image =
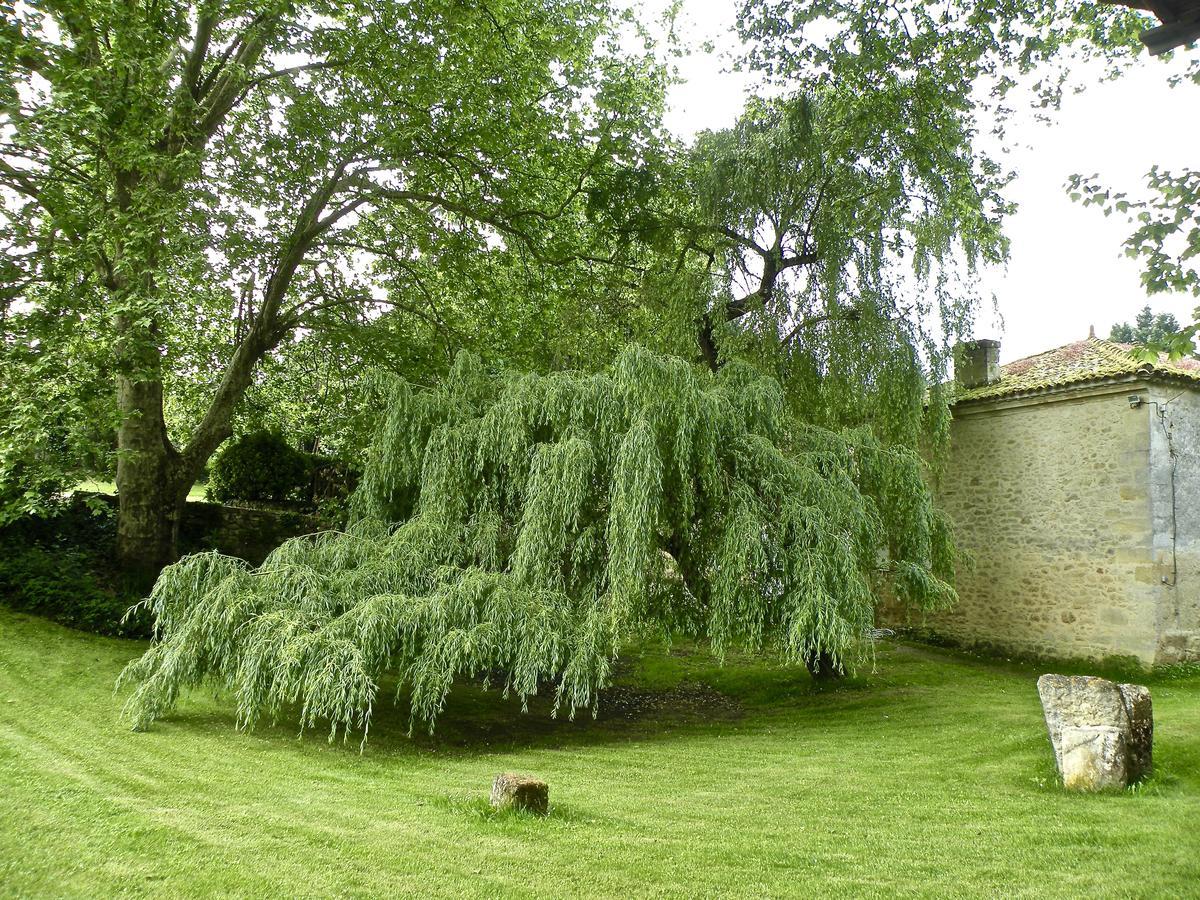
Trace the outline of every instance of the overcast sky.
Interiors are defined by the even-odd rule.
[[[1200,87],[1190,84],[1171,89],[1168,76],[1185,68],[1186,58],[1167,63],[1144,56],[1122,79],[1096,84],[1081,94],[1066,97],[1052,127],[1025,116],[1009,127],[1009,163],[1018,175],[1008,194],[1020,207],[1006,226],[1013,245],[1007,270],[987,273],[984,285],[997,296],[999,317],[984,309],[975,337],[1000,338],[1004,362],[1084,338],[1092,324],[1102,338],[1115,321],[1130,320],[1146,302],[1187,322],[1199,300],[1188,295],[1146,297],[1139,280],[1138,263],[1123,256],[1123,241],[1132,228],[1123,217],[1105,218],[1099,208],[1085,208],[1071,201],[1063,187],[1069,175],[1100,173],[1106,185],[1136,195],[1150,166],[1200,166]],[[742,108],[748,79],[724,70],[719,50],[736,46],[731,33],[735,4],[730,0],[685,0],[678,30],[693,48],[712,39],[717,55],[696,51],[678,64],[686,82],[672,89],[667,124],[684,138],[704,129],[730,126]],[[652,17],[663,5],[662,0],[645,0],[645,14]]]

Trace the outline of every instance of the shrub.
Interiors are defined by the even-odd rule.
[[[26,516],[53,513],[55,506],[69,482],[68,477],[51,465],[20,459],[5,458],[0,464],[0,524],[7,524]]]
[[[113,516],[98,513],[84,502],[69,505],[56,515],[29,517],[10,524],[0,532],[0,601],[15,609],[41,615],[69,626],[101,634],[144,637],[150,634],[150,618],[141,612],[125,620],[126,611],[139,600],[140,593],[124,581],[111,562],[115,541]]]
[[[258,431],[242,436],[221,450],[212,462],[207,495],[209,499],[217,502],[246,501],[283,503],[300,499],[307,491],[310,481],[310,466],[305,454],[293,448],[280,433],[268,431]]]

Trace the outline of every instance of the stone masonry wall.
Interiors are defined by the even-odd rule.
[[[951,611],[927,617],[922,623],[931,630],[966,643],[983,643],[1046,656],[1079,657],[1134,656],[1146,665],[1156,662],[1159,632],[1158,607],[1163,569],[1156,559],[1150,496],[1151,405],[1130,409],[1128,395],[1148,392],[1148,385],[1135,383],[1016,401],[969,405],[955,411],[949,460],[938,492],[941,504],[955,522],[959,544],[975,558],[958,578],[959,604]]]
[[[1158,405],[1151,405],[1151,493],[1156,559],[1163,573],[1158,625],[1160,636],[1157,663],[1200,660],[1200,451],[1200,392],[1172,384],[1155,384],[1147,397]]]
[[[214,550],[244,559],[258,566],[271,551],[288,539],[322,530],[330,526],[314,516],[281,510],[238,507],[199,501],[188,501],[185,505],[180,525],[180,552],[186,554]],[[117,497],[112,494],[76,492],[76,496],[90,496],[117,508]]]
[[[271,551],[290,538],[320,530],[325,526],[315,517],[295,512],[237,507],[205,502],[189,501],[185,506],[180,529],[181,551],[187,553],[215,549],[226,554],[243,558],[256,565],[260,564]]]

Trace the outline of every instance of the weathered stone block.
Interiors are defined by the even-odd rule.
[[[1037,684],[1048,730],[1055,752],[1057,768],[1062,772],[1062,729],[1069,726],[1113,726],[1125,732],[1129,727],[1122,694],[1116,684],[1103,678],[1091,676],[1067,676],[1048,674],[1040,677]]]
[[[1160,643],[1158,657],[1156,662],[1160,664],[1170,664],[1200,660],[1200,632],[1194,631],[1169,631],[1164,633]]]
[[[1144,777],[1151,771],[1153,727],[1150,691],[1145,686],[1115,683],[1095,676],[1066,676],[1047,674],[1038,679],[1038,689],[1050,738],[1055,751],[1056,765],[1066,787],[1078,790],[1098,790],[1127,784]]]
[[[544,816],[548,814],[548,785],[543,781],[512,773],[501,773],[494,778],[491,794],[491,805],[497,808],[515,808]]]
[[[1153,719],[1151,695],[1147,686],[1120,683],[1119,688],[1123,698],[1129,724],[1129,733],[1127,737],[1127,749],[1128,753],[1127,772],[1129,782],[1136,782],[1152,773]]]
[[[1061,746],[1061,771],[1064,785],[1067,789],[1081,791],[1095,791],[1111,789],[1123,789],[1127,783],[1127,750],[1124,732],[1120,728],[1108,726],[1068,726],[1063,727],[1060,734]]]

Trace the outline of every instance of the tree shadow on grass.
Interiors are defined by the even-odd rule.
[[[477,680],[456,683],[431,732],[427,723],[412,720],[406,691],[396,695],[395,685],[383,684],[375,703],[366,742],[361,732],[340,733],[329,743],[352,753],[371,756],[435,754],[439,757],[467,757],[540,748],[581,747],[707,732],[745,721],[747,712],[737,699],[695,682],[686,682],[670,689],[639,689],[616,686],[603,691],[598,711],[578,709],[572,718],[569,708],[554,709],[553,686],[523,701],[494,687],[486,689]],[[226,691],[220,691],[200,707],[188,704],[162,717],[150,730],[228,730],[231,735],[238,729],[233,699]],[[300,705],[290,705],[280,709],[274,720],[261,721],[247,731],[257,739],[284,742],[299,740],[317,747],[326,744],[330,734],[319,725],[299,733]]]
[[[882,702],[868,689],[881,687],[868,676],[844,679],[830,685],[815,685],[802,667],[789,666],[762,654],[730,654],[722,665],[705,649],[683,644],[666,651],[660,646],[632,647],[617,663],[612,684],[601,693],[598,709],[554,709],[554,684],[545,684],[538,694],[521,700],[479,680],[462,679],[455,684],[431,734],[428,724],[411,719],[408,693],[385,679],[377,695],[365,746],[360,732],[335,738],[334,744],[370,756],[413,753],[463,757],[545,748],[581,747],[632,741],[657,740],[767,727],[780,714],[853,715],[857,706]],[[176,711],[162,720],[174,728],[234,726],[233,698],[221,691],[216,698],[217,709]],[[296,740],[300,706],[282,708],[274,723],[260,722],[252,732],[259,739]],[[328,733],[319,727],[305,731],[301,739],[324,745]]]
[[[368,751],[407,745],[417,750],[463,755],[509,752],[540,747],[585,746],[709,730],[742,721],[747,712],[739,700],[698,681],[684,681],[670,687],[650,687],[616,684],[602,692],[598,708],[570,710],[566,706],[554,710],[554,685],[547,685],[536,695],[522,700],[495,687],[486,689],[478,682],[465,681],[455,685],[431,733],[425,723],[411,721],[407,694],[381,691],[381,700],[372,717]]]
[[[783,665],[779,660],[759,654],[730,654],[722,665],[705,649],[687,644],[666,649],[653,645],[631,648],[616,664],[612,684],[601,693],[597,710],[555,708],[553,684],[523,702],[495,687],[485,690],[479,682],[464,681],[455,685],[432,733],[419,722],[411,728],[407,695],[383,690],[372,721],[370,742],[393,747],[403,741],[420,750],[467,755],[508,752],[539,747],[579,746],[708,734],[766,726],[777,714],[851,706],[871,684],[868,678],[847,678],[832,685],[816,685],[802,667]]]

